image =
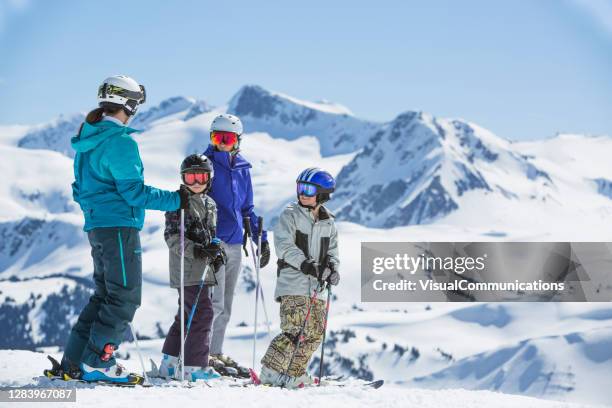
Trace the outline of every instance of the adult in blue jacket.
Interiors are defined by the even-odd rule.
[[[116,362],[113,353],[118,347],[128,326],[141,302],[142,274],[141,252],[139,232],[143,228],[145,209],[168,211],[186,207],[186,193],[182,191],[173,192],[161,190],[144,184],[143,167],[137,144],[130,135],[136,131],[125,125],[145,99],[144,88],[131,78],[124,76],[115,76],[106,79],[100,87],[98,95],[99,107],[89,113],[77,136],[72,139],[72,146],[75,150],[73,196],[82,209],[94,264],[95,291],[71,331],[60,367],[56,367],[62,377],[78,377],[87,381],[107,381],[125,383],[142,383],[142,377],[128,372]]]
[[[221,369],[228,366],[244,371],[232,358],[223,353],[223,345],[226,328],[231,316],[234,292],[241,265],[241,249],[244,231],[243,218],[249,217],[252,231],[255,236],[261,228],[258,224],[253,202],[253,191],[250,170],[251,166],[239,153],[240,138],[243,132],[242,122],[235,115],[223,114],[216,117],[211,124],[210,144],[204,153],[213,163],[215,174],[209,195],[213,198],[217,206],[217,235],[222,241],[227,257],[227,262],[216,274],[218,284],[213,293],[213,301],[214,317],[211,337],[210,354],[210,365]],[[262,231],[262,246],[259,250],[261,257],[261,267],[265,267],[269,261],[270,251],[266,231]]]

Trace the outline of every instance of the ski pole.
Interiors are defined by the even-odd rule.
[[[256,259],[256,252],[254,251],[254,247],[252,239],[252,233],[250,223],[250,217],[247,216],[243,218],[243,224],[251,246],[251,251],[254,257],[256,273],[255,309],[254,320],[253,350],[252,368],[255,368],[256,356],[257,331],[257,327],[259,288],[259,272],[258,263]]]
[[[272,330],[270,327],[270,319],[268,316],[268,310],[264,296],[263,286],[259,277],[259,273],[261,269],[261,254],[258,249],[261,248],[261,238],[263,234],[263,217],[259,217],[257,222],[259,226],[259,230],[257,234],[257,251],[253,251],[253,241],[251,232],[250,225],[246,235],[248,236],[251,246],[251,252],[253,255],[253,264],[254,264],[257,277],[257,289],[258,293],[256,294],[255,299],[257,302],[257,296],[261,296],[261,303],[263,307],[264,311],[264,317],[266,320],[266,326],[268,329],[268,336],[272,336]],[[247,219],[249,217],[244,217]]]
[[[328,282],[327,287],[328,294],[327,292],[326,309],[324,323],[324,328],[322,341],[321,348],[320,365],[319,370],[319,381],[318,386],[322,385],[321,384],[321,380],[323,376],[323,368],[324,352],[326,335],[326,331],[328,320],[330,304],[331,296],[331,286]]]
[[[203,274],[195,300],[191,308],[187,323],[185,337],[185,343],[189,334],[193,318],[194,317],[201,293],[204,286],[205,278],[210,266],[210,263],[207,263],[204,270]]]
[[[266,319],[266,324],[268,331],[268,336],[271,336],[271,325],[270,320],[268,316],[266,305],[266,301],[265,301],[263,289],[261,283],[259,287],[260,290],[261,302],[263,306],[265,321]]]
[[[244,217],[243,222],[245,226],[245,235],[249,240],[253,257],[254,266],[256,271],[256,293],[255,306],[254,329],[253,354],[253,367],[255,367],[256,355],[257,327],[258,313],[259,295],[261,298],[264,314],[269,337],[271,334],[271,329],[263,292],[263,287],[260,280],[260,255],[261,241],[263,233],[263,217],[258,217],[258,249],[255,251],[249,217]]]
[[[262,242],[263,230],[263,217],[259,216],[258,219],[258,242],[257,263],[258,267],[257,274],[257,280],[260,281],[259,277],[259,273],[261,269],[261,254],[260,250]],[[268,335],[271,336],[270,321],[268,317],[266,305],[264,297],[263,288],[260,282],[259,286],[260,294],[265,318],[268,331]]]
[[[130,322],[129,325],[136,347],[140,362],[142,368],[145,381],[145,384],[149,384],[149,381],[147,373],[145,368],[144,363],[136,335],[135,329],[134,328],[132,322]]]
[[[310,317],[311,309],[313,304],[316,300],[317,293],[320,289],[321,283],[319,282],[312,295],[309,300],[307,312],[303,323],[298,334],[296,343],[295,348],[289,361],[287,368],[284,372],[281,377],[282,380],[281,387],[283,387],[287,384],[289,370],[296,356],[300,346],[305,329]]]
[[[185,378],[184,365],[184,353],[185,349],[184,322],[185,318],[184,313],[184,276],[185,246],[185,213],[184,209],[181,209],[180,220],[180,242],[181,250],[180,273],[180,321],[181,325],[180,329],[181,337],[181,350],[179,362],[181,371],[181,380],[183,383]]]

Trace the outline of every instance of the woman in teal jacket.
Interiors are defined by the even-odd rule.
[[[143,167],[136,142],[130,135],[136,131],[125,125],[145,99],[144,87],[125,75],[107,78],[98,90],[99,107],[88,114],[77,136],[72,139],[72,146],[75,150],[73,195],[84,213],[86,231],[91,245],[94,270],[95,292],[81,313],[71,332],[61,363],[53,374],[68,378],[76,377],[88,381],[107,381],[125,383],[142,383],[142,377],[128,372],[116,362],[113,353],[118,347],[128,326],[141,302],[142,273],[141,252],[139,232],[143,228],[145,209],[172,211],[187,206],[187,195],[184,191],[171,192],[144,185]]]

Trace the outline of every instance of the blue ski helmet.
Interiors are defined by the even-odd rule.
[[[332,175],[323,169],[311,167],[304,170],[300,173],[296,180],[298,201],[299,203],[299,196],[301,193],[308,196],[312,196],[316,195],[318,205],[330,200],[330,194],[334,192],[336,184],[335,180]]]

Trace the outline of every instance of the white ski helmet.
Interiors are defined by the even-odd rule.
[[[98,89],[98,102],[100,107],[110,106],[111,107],[122,107],[129,117],[135,114],[139,105],[145,103],[146,99],[146,94],[145,87],[139,84],[133,79],[124,75],[116,75],[106,78]]]
[[[241,120],[236,116],[229,114],[220,114],[213,120],[210,129],[211,132],[216,131],[223,131],[236,133],[239,136],[241,136],[243,132],[243,126]]]

